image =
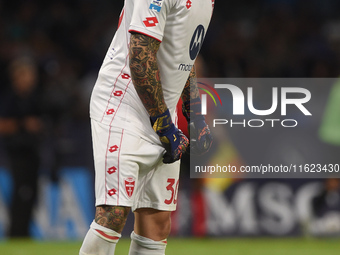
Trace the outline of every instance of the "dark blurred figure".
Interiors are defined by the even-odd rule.
[[[336,178],[328,178],[330,179],[325,179],[323,188],[318,196],[315,197],[312,202],[312,206],[315,216],[320,217],[324,216],[324,214],[330,211],[339,211],[340,209],[340,179]]]
[[[32,215],[32,211],[37,194],[37,181],[39,168],[40,164],[39,151],[40,138],[43,125],[41,120],[40,97],[38,91],[38,76],[37,69],[33,61],[28,58],[21,58],[13,61],[9,67],[9,75],[10,85],[8,91],[3,94],[0,103],[0,134],[3,138],[5,150],[6,150],[10,168],[14,183],[10,215],[11,219],[9,236],[14,237],[25,237],[29,235],[29,223]]]

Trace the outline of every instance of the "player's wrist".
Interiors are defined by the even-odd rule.
[[[180,159],[185,151],[189,144],[188,138],[173,124],[169,110],[168,108],[164,113],[157,116],[150,117],[151,123],[154,130],[158,135],[163,146],[165,150],[163,157],[163,163],[172,163]]]
[[[188,122],[188,128],[190,135],[190,153],[196,155],[201,155],[205,153],[210,149],[212,142],[213,138],[211,134],[208,126],[205,121],[205,117],[201,113],[201,101],[199,97],[198,98],[192,99],[183,103],[182,111]]]
[[[151,124],[154,130],[158,135],[162,135],[171,129],[175,128],[175,127],[172,121],[171,115],[169,110],[167,107],[166,111],[159,115],[155,116],[150,116]]]

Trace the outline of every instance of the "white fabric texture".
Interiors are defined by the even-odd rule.
[[[133,232],[131,234],[131,243],[129,253],[129,255],[164,255],[167,243],[166,239],[165,239],[161,241],[155,241],[145,237],[139,235]]]
[[[91,225],[89,230],[84,240],[79,253],[81,255],[114,255],[116,245],[119,240],[121,236],[120,234],[110,229],[104,227],[94,222]],[[101,232],[99,234],[98,230]]]

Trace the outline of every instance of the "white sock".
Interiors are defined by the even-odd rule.
[[[131,243],[129,253],[129,255],[163,255],[165,254],[165,250],[167,243],[166,239],[159,241],[155,241],[145,237],[139,235],[132,231],[131,236]]]
[[[116,245],[122,235],[112,230],[102,226],[93,221],[80,249],[79,255],[114,255]]]

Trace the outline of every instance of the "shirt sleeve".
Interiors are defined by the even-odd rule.
[[[173,5],[172,0],[135,0],[134,3],[134,7],[131,22],[129,28],[129,32],[138,32],[152,37],[161,42],[163,38],[164,33],[164,29],[167,17]]]

